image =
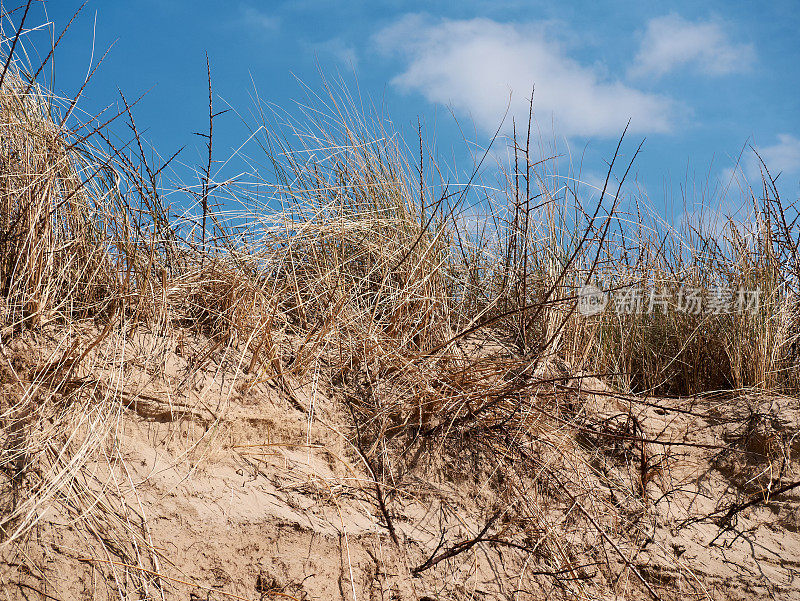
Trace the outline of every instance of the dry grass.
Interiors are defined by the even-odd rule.
[[[172,391],[175,395],[214,358],[222,398],[235,388],[224,380],[286,384],[287,377],[324,386],[349,414],[348,437],[372,480],[372,498],[387,530],[396,538],[392,515],[408,502],[425,500],[418,483],[434,474],[472,473],[486,510],[486,527],[471,543],[442,545],[415,572],[432,570],[480,543],[515,553],[538,566],[529,578],[570,596],[592,598],[613,587],[622,572],[633,574],[634,590],[656,592],[619,547],[648,535],[648,485],[662,476],[666,450],[650,444],[632,408],[644,398],[626,394],[697,395],[718,390],[794,394],[800,385],[798,290],[800,271],[796,207],[783,205],[765,165],[763,190],[742,192],[754,211],[744,222],[728,218],[721,229],[670,225],[639,210],[622,211],[622,182],[588,207],[581,191],[558,176],[558,159],[535,156],[529,140],[513,139],[514,167],[494,196],[479,200],[490,214],[486,227],[463,227],[478,188],[448,184],[420,140],[420,159],[383,120],[362,114],[346,93],[333,91],[304,124],[284,119],[280,128],[264,108],[257,137],[272,169],[272,178],[249,185],[239,182],[212,185],[207,168],[192,218],[171,218],[162,193],[162,166],[149,165],[127,101],[122,113],[134,135],[121,150],[110,142],[107,119],[66,120],[74,104],[27,80],[31,67],[11,59],[0,90],[0,270],[3,312],[0,417],[0,546],[18,560],[48,506],[59,503],[97,535],[122,564],[140,566],[128,589],[144,596],[160,593],[158,554],[148,548],[147,524],[109,508],[109,498],[122,498],[111,468],[124,464],[113,443],[125,412],[149,404],[147,386],[132,380],[132,360],[141,374],[164,373],[167,349],[181,348],[187,338],[203,341]],[[640,285],[672,292],[691,285],[707,295],[716,287],[760,289],[762,302],[757,312],[691,315],[670,304],[663,313],[578,315],[576,290],[588,280],[612,292]],[[741,412],[725,449],[766,436],[764,411]],[[618,388],[618,405],[603,408],[580,374],[599,374]],[[221,414],[200,400],[191,407],[172,405],[158,410],[172,420],[201,413],[210,424]],[[610,556],[594,557],[586,530],[608,543]],[[131,357],[129,347],[144,330],[155,343]],[[788,438],[764,454],[794,461]],[[787,471],[782,468],[760,485],[784,487]],[[86,482],[105,477],[102,496]],[[235,216],[215,207],[224,196],[224,207],[240,207]],[[611,163],[609,182],[626,170]]]

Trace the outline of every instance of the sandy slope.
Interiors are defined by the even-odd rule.
[[[195,340],[197,353],[149,334],[130,342],[107,342],[100,353],[129,346],[122,408],[110,421],[108,436],[86,461],[71,487],[37,509],[41,520],[23,544],[5,548],[0,567],[0,592],[8,599],[454,599],[627,598],[700,599],[800,598],[800,488],[761,501],[765,489],[798,479],[800,404],[789,398],[679,400],[617,398],[597,381],[583,380],[582,387],[603,390],[603,394],[568,392],[582,399],[588,426],[558,435],[573,441],[569,465],[583,465],[594,494],[574,493],[572,503],[546,502],[549,494],[533,475],[506,473],[500,466],[471,464],[433,455],[402,480],[376,487],[370,468],[352,445],[348,419],[334,390],[325,390],[321,378],[221,377],[233,359],[223,351],[212,353],[201,369],[186,369],[201,353],[203,341]],[[476,536],[495,507],[518,502],[536,505],[539,542],[527,540],[531,532],[504,515],[490,526],[487,539],[412,576],[411,570]],[[545,444],[549,434],[539,433],[541,460],[557,471],[565,460]],[[645,487],[639,498],[619,496],[614,481],[636,482]],[[504,483],[515,477],[528,498],[510,501]],[[657,441],[626,445],[620,436],[635,422],[640,439]],[[398,540],[394,542],[376,498],[383,496]],[[573,561],[557,563],[548,548],[560,548]],[[117,372],[111,369],[94,377],[112,386]],[[637,452],[652,469],[637,475]],[[731,505],[750,502],[752,506],[729,515]]]

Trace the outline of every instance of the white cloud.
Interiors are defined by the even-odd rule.
[[[331,56],[341,63],[348,67],[357,68],[359,63],[357,51],[350,45],[346,43],[340,38],[333,38],[326,41],[318,43],[313,46],[314,50]]]
[[[703,73],[711,75],[722,75],[741,71],[750,67],[755,59],[755,51],[751,44],[738,44],[731,41],[722,23],[715,21],[689,21],[677,15],[672,14],[652,19],[648,23],[640,48],[628,73],[633,77],[652,76],[662,76],[680,67],[693,65]]]
[[[777,143],[767,146],[754,146],[773,178],[781,174],[779,181],[779,188],[787,185],[788,180],[794,177],[795,181],[800,173],[800,139],[788,133],[777,134]],[[742,189],[758,184],[761,180],[762,165],[755,153],[748,149],[746,149],[739,164],[734,167],[729,167],[722,169],[719,175],[720,184],[726,189],[732,186]]]
[[[778,173],[791,174],[796,174],[800,172],[800,139],[787,133],[777,135],[778,143],[769,146],[755,147],[773,177],[777,177]],[[751,179],[760,178],[760,161],[755,157],[748,163],[748,175]]]
[[[664,97],[639,91],[620,82],[606,79],[594,68],[583,65],[569,57],[562,46],[538,24],[512,25],[485,19],[436,21],[417,15],[406,17],[379,32],[374,39],[383,52],[401,56],[408,62],[404,71],[392,79],[392,84],[404,91],[419,91],[431,102],[449,104],[462,113],[468,113],[485,131],[495,131],[513,94],[510,114],[523,119],[532,84],[536,86],[534,107],[539,122],[548,123],[555,118],[555,132],[568,136],[618,136],[631,118],[630,133],[671,131],[675,108],[673,101]]]
[[[250,26],[270,31],[274,31],[278,29],[280,24],[279,18],[261,11],[252,7],[245,7],[242,9],[243,15],[243,20]]]

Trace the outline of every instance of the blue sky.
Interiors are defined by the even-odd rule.
[[[510,129],[511,115],[523,120],[531,86],[535,85],[536,123],[542,139],[583,160],[583,176],[591,182],[601,177],[625,123],[631,119],[627,158],[642,138],[647,138],[633,175],[655,205],[668,212],[682,212],[681,189],[689,189],[690,203],[698,199],[704,182],[727,184],[741,148],[748,143],[757,147],[774,173],[781,171],[780,189],[787,200],[796,200],[800,191],[800,3],[783,0],[767,2],[529,2],[517,1],[409,2],[296,0],[291,2],[178,0],[90,1],[62,44],[56,64],[56,88],[66,96],[78,91],[91,62],[116,43],[83,96],[82,109],[93,112],[118,101],[118,87],[130,99],[150,90],[134,111],[139,126],[162,155],[168,156],[185,144],[178,175],[190,178],[188,169],[201,162],[203,140],[192,134],[206,128],[206,51],[212,63],[217,107],[228,104],[246,116],[254,106],[253,94],[290,111],[306,95],[298,80],[319,89],[319,70],[342,78],[383,109],[410,140],[420,117],[443,159],[464,174],[472,165],[452,112],[470,140],[485,146],[509,106],[505,132]],[[224,158],[247,137],[247,130],[231,112],[217,121],[218,158]],[[48,17],[60,31],[79,4],[70,0],[46,3]],[[747,152],[740,165],[743,177],[757,178],[755,158]],[[734,193],[714,201],[725,211],[735,210],[740,197]],[[499,155],[506,151],[502,140],[494,148]],[[244,166],[230,163],[231,173]]]

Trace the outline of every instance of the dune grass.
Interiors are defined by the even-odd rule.
[[[579,464],[575,441],[555,427],[581,412],[551,384],[582,374],[596,374],[626,394],[688,396],[723,390],[796,394],[800,386],[799,231],[796,205],[784,203],[765,164],[761,190],[741,189],[749,216],[675,225],[666,222],[625,191],[626,167],[614,157],[605,189],[591,197],[558,173],[558,157],[537,156],[528,135],[510,139],[512,159],[491,196],[476,186],[480,171],[467,183],[449,184],[421,139],[409,147],[386,121],[362,112],[344,91],[332,91],[305,123],[285,119],[281,127],[263,106],[255,138],[272,175],[250,174],[248,181],[216,183],[201,169],[201,186],[186,203],[197,208],[176,216],[166,201],[162,175],[167,164],[151,165],[127,101],[118,113],[76,121],[73,104],[30,79],[39,69],[12,56],[6,59],[0,97],[0,299],[2,303],[1,489],[0,544],[7,547],[26,539],[49,501],[83,504],[80,469],[103,445],[131,404],[125,393],[124,353],[108,341],[133,338],[137,330],[205,336],[209,354],[219,347],[236,356],[235,369],[254,380],[321,373],[350,416],[353,444],[376,480],[376,501],[391,531],[391,492],[420,461],[422,450],[456,458],[456,448],[484,457],[526,457],[521,440],[534,435],[562,450],[561,462]],[[578,291],[587,281],[614,295],[633,289],[666,293],[667,302],[652,312],[618,312],[613,305],[594,317],[579,314]],[[675,299],[690,288],[706,301],[717,291],[759,290],[759,304],[753,311],[688,312]],[[540,551],[551,566],[567,560],[568,552],[551,540]],[[123,148],[114,145],[109,129],[126,120],[133,135]],[[531,520],[538,510],[520,489],[511,506]],[[567,499],[577,494],[553,474],[550,485]],[[101,385],[92,373],[116,373],[115,386]],[[476,222],[471,207],[476,203],[488,216]],[[209,112],[209,166],[214,111]],[[280,340],[293,340],[289,358]]]

